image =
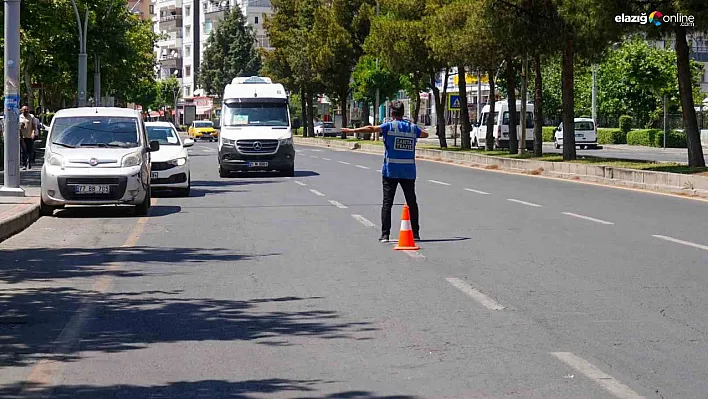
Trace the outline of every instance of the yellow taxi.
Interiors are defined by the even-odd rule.
[[[194,121],[191,125],[188,130],[188,136],[195,140],[204,139],[208,139],[210,142],[218,139],[218,131],[215,129],[212,121],[204,120],[199,121]]]

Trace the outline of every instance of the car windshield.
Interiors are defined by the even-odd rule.
[[[174,145],[179,146],[180,144],[179,139],[175,131],[171,127],[167,126],[146,126],[147,131],[148,135],[149,141],[158,141],[162,145]]]
[[[225,126],[280,126],[284,127],[289,126],[289,121],[287,104],[283,103],[227,103],[225,107],[223,119]]]
[[[125,148],[138,147],[140,143],[138,131],[138,119],[130,117],[84,116],[76,117],[59,117],[54,119],[51,134],[51,143],[65,147],[120,147]]]
[[[213,127],[213,123],[209,121],[205,121],[201,122],[194,122],[194,127],[197,128],[211,128]]]
[[[324,123],[324,128],[333,128],[335,127],[334,123]]]
[[[574,128],[576,131],[581,130],[594,130],[594,123],[591,121],[578,121],[574,122]]]

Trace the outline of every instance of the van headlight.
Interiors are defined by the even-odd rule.
[[[180,157],[182,158],[178,158],[167,161],[166,163],[173,166],[181,166],[186,164],[186,158],[184,157]]]
[[[63,165],[64,159],[62,155],[53,153],[48,153],[48,163],[50,166],[54,166],[63,167]]]
[[[283,138],[278,141],[280,141],[280,145],[293,145],[293,141],[292,137],[288,138]]]
[[[141,164],[141,155],[140,151],[135,153],[129,154],[123,157],[122,160],[122,167],[130,167],[137,166]]]
[[[235,140],[224,138],[223,137],[221,138],[223,146],[230,146],[234,147],[235,145]]]

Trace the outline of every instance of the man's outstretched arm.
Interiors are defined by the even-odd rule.
[[[347,128],[342,128],[342,132],[345,133],[381,133],[381,130],[382,131],[380,126],[370,126],[372,125],[353,129]]]

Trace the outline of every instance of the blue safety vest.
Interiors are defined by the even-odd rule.
[[[382,169],[382,174],[384,177],[404,179],[416,179],[415,152],[415,147],[420,131],[419,127],[409,122],[396,120],[391,122],[386,123],[381,126],[385,148],[385,152]]]

